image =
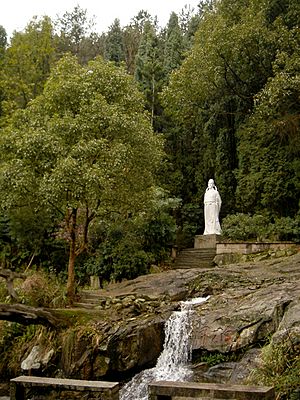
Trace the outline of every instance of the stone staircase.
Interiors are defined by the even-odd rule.
[[[91,309],[95,309],[100,308],[105,304],[105,298],[98,293],[100,292],[96,291],[85,290],[80,293],[80,297],[77,302],[74,303],[74,306],[81,308]]]
[[[186,248],[188,249],[183,249],[178,253],[176,258],[174,264],[173,268],[178,269],[201,268],[206,268],[214,266],[213,260],[216,254],[216,248],[204,248],[200,249],[190,248]]]

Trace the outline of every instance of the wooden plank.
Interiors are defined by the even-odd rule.
[[[102,398],[108,400],[119,400],[119,382],[98,381],[69,379],[52,378],[32,376],[20,376],[15,378],[11,379],[10,392],[11,400],[24,400],[25,398],[26,389],[38,387],[51,387],[55,389],[93,392],[101,393]]]
[[[115,382],[99,381],[81,380],[73,379],[67,379],[53,378],[30,376],[21,376],[11,379],[11,381],[16,383],[21,384],[26,387],[37,386],[45,386],[62,387],[72,389],[72,388],[77,390],[88,389],[93,390],[91,389],[102,390],[106,390],[119,389],[119,383]]]

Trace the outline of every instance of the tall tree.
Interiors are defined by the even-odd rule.
[[[283,24],[281,19],[276,23],[281,44],[281,48],[277,53],[276,59],[273,65],[273,74],[265,86],[256,97],[254,112],[245,124],[241,125],[238,131],[239,139],[238,153],[239,157],[238,182],[237,192],[239,209],[244,212],[251,210],[258,212],[266,211],[272,216],[279,217],[293,216],[299,211],[300,181],[300,117],[299,113],[300,93],[299,73],[300,69],[300,37],[297,25],[290,30]]]
[[[47,16],[41,20],[33,19],[27,26],[24,32],[14,32],[12,37],[10,46],[6,50],[3,68],[5,95],[7,102],[12,102],[18,107],[23,108],[43,90],[44,84],[49,75],[52,66],[55,60],[55,48],[53,36],[53,27],[51,21]]]
[[[81,63],[85,62],[94,57],[93,51],[90,55],[91,48],[90,44],[95,41],[95,32],[92,31],[95,24],[94,18],[89,18],[87,10],[82,8],[78,5],[70,12],[66,12],[60,17],[58,17],[55,24],[58,35],[58,48],[60,53],[63,54],[69,52],[77,56]]]
[[[237,131],[253,112],[257,94],[263,89],[274,74],[273,65],[279,52],[283,49],[285,41],[285,31],[279,28],[281,18],[291,21],[297,11],[296,2],[291,0],[287,9],[272,22],[266,17],[273,1],[262,2],[255,0],[236,1],[232,0],[223,0],[216,3],[204,12],[195,39],[195,44],[182,66],[171,78],[170,84],[164,95],[164,103],[174,126],[169,128],[166,134],[173,167],[180,179],[181,192],[183,203],[193,205],[202,204],[205,187],[209,178],[214,178],[222,195],[223,205],[221,212],[222,217],[229,213],[233,213],[238,209],[235,200],[237,181],[239,162],[237,145],[241,137]],[[251,208],[246,208],[250,213],[255,211],[253,200]],[[245,160],[245,179],[249,169]],[[198,224],[199,232],[204,228]],[[296,46],[288,40],[289,46]],[[291,3],[295,4],[291,12]],[[257,190],[260,182],[256,182]],[[268,189],[270,196],[272,189]]]
[[[24,110],[17,113],[1,140],[1,205],[4,210],[26,207],[39,211],[45,208],[57,213],[60,219],[57,236],[69,242],[69,254],[67,292],[71,301],[75,296],[75,259],[88,248],[89,229],[95,219],[107,220],[116,214],[125,218],[136,215],[149,207],[154,197],[155,172],[161,160],[162,154],[161,140],[153,132],[147,115],[143,109],[143,100],[133,81],[125,71],[99,59],[89,63],[86,68],[79,65],[75,57],[65,56],[53,71],[45,87],[44,93],[37,98]]]
[[[179,25],[178,17],[176,13],[172,12],[169,19],[166,30],[166,34],[164,46],[164,72],[167,76],[174,70],[178,68],[181,64],[183,60],[184,51],[185,51],[183,34]]]
[[[152,124],[155,128],[155,119],[157,108],[159,107],[158,94],[161,91],[163,82],[162,79],[162,48],[161,43],[155,29],[155,27],[151,22],[147,21],[144,26],[144,30],[141,39],[136,59],[136,64],[135,77],[146,97],[148,110],[150,111]]]
[[[122,28],[121,28],[119,19],[115,19],[113,23],[109,28],[106,34],[105,49],[105,58],[110,61],[114,61],[118,65],[125,60],[123,34]]]
[[[6,31],[3,26],[0,25],[0,60],[3,56],[3,54],[6,48],[7,44],[7,35]]]
[[[4,63],[4,59],[7,43],[7,35],[5,29],[0,24],[0,119],[3,113],[2,108],[2,102],[4,99],[4,85],[3,81],[4,81],[3,71]]]
[[[134,17],[133,17],[129,24],[124,28],[123,33],[123,38],[125,57],[128,72],[133,75],[135,73],[136,63],[136,57],[140,43],[140,42],[146,21],[154,23],[153,19],[149,13],[143,10],[142,10]]]

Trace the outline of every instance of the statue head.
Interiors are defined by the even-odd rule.
[[[213,179],[209,179],[208,184],[208,188],[210,189],[215,187],[215,184]]]

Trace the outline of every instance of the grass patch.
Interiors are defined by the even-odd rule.
[[[271,343],[265,346],[262,350],[262,361],[260,367],[259,367],[252,371],[248,380],[249,385],[250,384],[272,386],[275,388],[277,395],[277,399],[291,399],[298,398],[296,392],[300,390],[300,345],[294,346],[292,342],[286,342],[276,345]]]

